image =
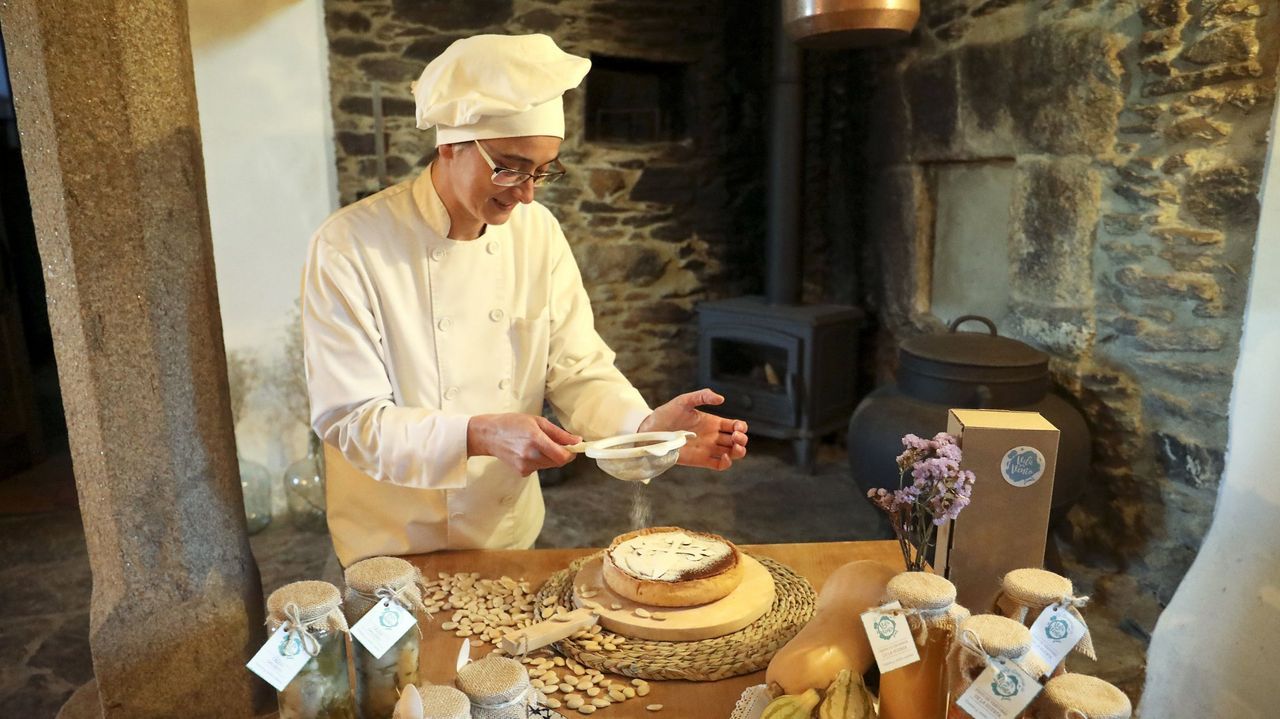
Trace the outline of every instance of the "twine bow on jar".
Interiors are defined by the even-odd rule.
[[[1096,653],[1088,626],[1082,614],[1079,610],[1088,604],[1090,600],[1090,596],[1074,596],[1067,594],[1059,598],[1052,606],[1059,606],[1065,609],[1085,629],[1083,634],[1073,650],[1092,660],[1096,660]]]
[[[304,651],[313,658],[319,654],[320,648],[319,642],[308,630],[306,625],[301,618],[300,610],[297,604],[290,602],[284,608],[286,631],[291,641],[296,640]]]
[[[285,626],[291,641],[297,641],[300,647],[311,657],[317,656],[321,649],[319,640],[310,633],[314,631],[348,632],[348,624],[340,608],[341,597],[337,589],[328,583],[316,581],[294,582],[277,590],[268,597],[268,615],[266,624],[272,633]]]
[[[429,621],[434,621],[434,615],[426,606],[422,599],[422,591],[416,584],[412,583],[396,588],[386,584],[375,591],[375,597],[380,600],[396,603],[409,612],[419,612]]]
[[[962,651],[967,652],[970,658],[966,660],[962,657],[957,669],[967,669],[969,673],[980,666],[991,665],[1002,673],[1010,661],[1017,663],[1016,658],[992,654],[986,649],[977,633],[968,629],[961,631],[957,639],[957,645]],[[967,681],[965,686],[972,683],[972,679],[964,677]]]

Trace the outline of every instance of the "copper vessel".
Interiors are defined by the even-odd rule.
[[[849,48],[882,44],[905,38],[913,29],[920,16],[920,0],[781,0],[783,5],[783,23],[787,35],[803,47],[825,49]]]

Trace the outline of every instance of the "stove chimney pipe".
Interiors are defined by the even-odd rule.
[[[768,148],[767,209],[767,257],[766,294],[770,304],[798,304],[800,300],[800,272],[799,253],[802,224],[800,214],[803,147],[803,80],[800,50],[784,31],[783,2],[775,0],[778,16],[774,31],[775,57],[771,87],[770,139]]]

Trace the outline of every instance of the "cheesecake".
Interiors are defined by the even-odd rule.
[[[616,537],[605,552],[602,571],[605,582],[612,591],[623,598],[642,604],[663,607],[690,607],[714,602],[730,594],[741,582],[744,569],[742,557],[735,545],[718,535],[693,531],[675,527],[654,527],[630,532]]]

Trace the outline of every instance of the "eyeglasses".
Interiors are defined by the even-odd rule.
[[[557,159],[553,161],[558,170],[545,173],[530,173],[518,170],[497,166],[477,139],[475,144],[483,158],[492,171],[491,179],[494,184],[506,187],[512,187],[520,185],[527,181],[532,180],[534,186],[540,186],[557,180],[564,176],[566,172]]]

